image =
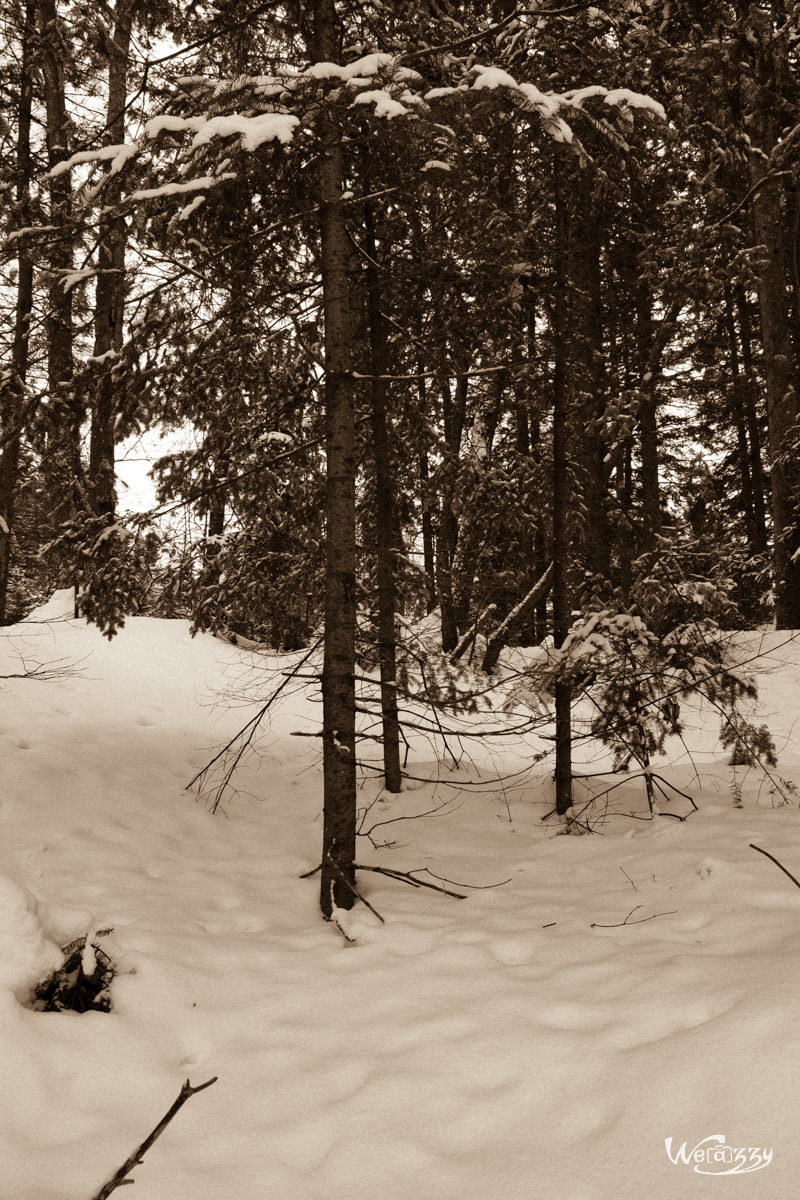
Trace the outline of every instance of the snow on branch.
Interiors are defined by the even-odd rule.
[[[586,99],[603,96],[604,104],[612,106],[636,108],[648,111],[661,120],[667,120],[664,107],[657,101],[648,95],[631,91],[625,88],[607,89],[599,85],[595,85],[564,93],[562,98],[573,107],[580,108]]]
[[[269,112],[251,117],[247,117],[234,114],[227,116],[216,116],[203,121],[199,127],[192,142],[192,147],[208,144],[213,138],[240,134],[242,148],[246,151],[253,151],[266,142],[277,141],[285,144],[291,142],[296,126],[300,123],[298,117],[291,114]]]
[[[351,82],[357,79],[373,77],[380,72],[390,73],[397,81],[418,81],[422,78],[416,71],[398,64],[396,56],[386,53],[372,53],[343,66],[330,62],[321,62],[313,64],[300,73],[300,77],[322,80],[336,79],[345,82]]]
[[[394,117],[409,114],[409,109],[395,99],[385,89],[375,89],[360,93],[353,101],[353,106],[371,103],[375,105],[375,116],[390,119]]]
[[[67,159],[59,163],[44,175],[45,179],[59,176],[69,171],[77,165],[111,159],[110,174],[117,174],[129,160],[139,153],[140,147],[134,143],[126,143],[101,147],[96,149],[77,152]]]
[[[296,127],[299,123],[299,117],[285,113],[268,112],[249,117],[237,113],[210,117],[182,117],[170,115],[163,115],[152,118],[144,125],[145,138],[154,139],[164,132],[178,132],[193,131],[195,135],[191,144],[193,148],[210,143],[215,138],[239,134],[244,151],[253,151],[267,141],[291,142]]]
[[[218,176],[205,176],[182,183],[170,182],[155,188],[141,189],[131,194],[128,199],[135,201],[170,196],[212,187],[221,182],[236,178],[236,172],[226,172]]]
[[[509,73],[502,68],[475,66],[472,70],[474,78],[471,84],[471,91],[506,89],[520,99],[525,108],[537,111],[541,117],[548,133],[557,141],[571,142],[574,136],[569,126],[558,114],[563,110],[581,111],[584,101],[601,97],[606,105],[622,108],[637,108],[645,110],[661,120],[666,120],[666,114],[662,105],[652,97],[623,88],[608,89],[600,85],[594,85],[561,93],[544,93],[532,83],[520,83]],[[436,89],[425,97],[431,99],[443,93],[441,89]]]

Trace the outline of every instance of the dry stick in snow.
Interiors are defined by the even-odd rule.
[[[143,1161],[143,1156],[168,1125],[188,1098],[209,1087],[218,1080],[216,1076],[201,1085],[193,1088],[187,1079],[174,1103],[149,1135],[131,1155],[110,1180],[102,1187],[91,1200],[106,1200],[118,1188],[125,1185],[133,1184],[134,1180],[125,1178]]]
[[[463,899],[467,896],[419,879],[410,873],[398,871],[388,868],[359,864],[355,864],[356,870],[363,870],[385,875],[390,878],[395,879],[415,887],[424,887],[454,898]]]
[[[759,852],[773,862],[782,871],[787,875],[798,888],[800,888],[800,883],[773,855],[752,843],[749,843],[750,847]]]
[[[635,911],[642,906],[636,906],[627,916],[623,922],[612,924],[591,923],[590,928],[619,928],[640,923],[644,923],[655,918],[667,915],[675,915],[677,910],[671,910],[667,912],[656,913],[649,916],[631,921],[630,918]]]
[[[463,899],[468,897],[464,895],[419,879],[412,873],[393,870],[393,869],[354,863],[354,869],[381,874],[408,884],[414,887],[424,887],[454,898]],[[348,883],[348,885],[361,902],[377,916],[381,923],[386,923],[383,919],[364,897]],[[321,864],[302,874],[298,878],[311,878],[321,870]]]

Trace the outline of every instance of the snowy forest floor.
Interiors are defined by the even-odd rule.
[[[465,901],[362,873],[359,884],[386,924],[360,905],[343,920],[354,944],[318,915],[318,878],[299,878],[317,864],[321,837],[319,742],[290,735],[319,728],[320,709],[299,689],[275,713],[216,816],[184,785],[253,712],[265,665],[253,655],[207,636],[190,639],[187,622],[134,618],[111,644],[65,613],[63,593],[25,624],[2,632],[0,675],[20,671],[20,660],[75,667],[51,680],[5,680],[0,693],[0,1195],[6,1200],[89,1200],[161,1118],[188,1076],[195,1086],[216,1074],[219,1082],[189,1101],[134,1172],[136,1200],[637,1200],[730,1195],[775,1200],[796,1195],[800,1153],[796,1114],[800,1077],[800,890],[749,843],[769,851],[800,876],[800,813],[755,770],[738,769],[744,807],[736,808],[713,714],[695,713],[687,740],[694,754],[671,742],[663,772],[700,805],[686,821],[647,816],[641,781],[633,778],[610,795],[608,816],[592,836],[564,837],[540,818],[552,807],[552,784],[546,763],[498,788],[492,774],[515,772],[544,745],[500,747],[454,771],[435,763],[428,743],[412,744],[409,773],[442,780],[381,799],[374,778],[362,785],[367,827],[444,805],[432,816],[383,825],[360,843],[360,861],[453,881]],[[37,1013],[26,1006],[32,987],[62,961],[58,946],[111,926],[103,943],[117,966],[111,1013]],[[800,642],[775,634],[747,635],[742,644],[767,653],[759,707],[778,744],[780,775],[800,783]],[[728,1147],[772,1152],[771,1163],[725,1184],[667,1155],[722,1134]]]

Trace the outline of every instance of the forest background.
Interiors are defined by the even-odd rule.
[[[111,637],[131,612],[192,618],[195,627],[289,651],[306,646],[322,685],[325,828],[321,861],[323,912],[352,906],[355,896],[356,747],[363,736],[382,741],[386,789],[400,790],[402,730],[410,701],[425,700],[433,733],[444,714],[493,707],[492,683],[506,644],[542,645],[547,652],[534,688],[556,714],[556,809],[567,819],[571,809],[571,715],[576,696],[591,693],[599,711],[592,733],[642,769],[680,722],[680,699],[698,689],[719,705],[734,757],[771,759],[769,735],[738,717],[736,705],[750,687],[725,660],[725,629],[800,627],[798,400],[800,333],[798,5],[617,0],[604,4],[292,3],[2,0],[0,174],[4,247],[0,285],[0,623],[14,623],[56,586],[75,586],[79,611]],[[115,491],[117,447],[136,434],[192,430],[192,445],[157,462],[158,509],[125,514]]]

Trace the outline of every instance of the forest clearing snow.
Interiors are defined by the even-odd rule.
[[[455,772],[433,763],[430,745],[413,743],[409,773],[443,780],[382,799],[375,779],[362,783],[365,827],[446,805],[433,815],[380,826],[359,843],[360,861],[448,881],[465,901],[362,872],[358,884],[385,924],[360,905],[341,919],[353,943],[319,916],[315,867],[321,839],[319,742],[290,734],[319,728],[320,708],[299,688],[277,709],[216,815],[184,785],[255,712],[254,696],[275,683],[255,656],[207,636],[190,639],[187,622],[134,618],[111,644],[68,614],[62,593],[24,624],[1,632],[0,675],[20,671],[20,661],[76,666],[47,680],[7,680],[0,684],[0,1195],[5,1200],[89,1200],[158,1122],[186,1080],[217,1083],[189,1100],[134,1172],[136,1200],[487,1200],[655,1200],[728,1195],[776,1200],[796,1195],[800,1153],[796,1113],[800,1080],[800,890],[749,843],[760,845],[800,877],[800,814],[757,771],[743,772],[743,808],[734,808],[729,768],[708,714],[697,713],[690,757],[677,742],[662,772],[700,805],[688,819],[612,817],[590,837],[563,837],[541,819],[554,802],[546,763],[500,789],[478,757]],[[117,965],[112,1013],[41,1013],[25,1006],[33,986],[62,961],[58,946],[110,926],[104,945]],[[779,775],[800,782],[800,641],[776,633],[743,637],[743,652],[769,652],[759,705],[779,747]],[[646,815],[640,782],[633,778],[612,794],[614,807]],[[747,1178],[711,1178],[735,1163],[737,1149],[749,1156]]]

